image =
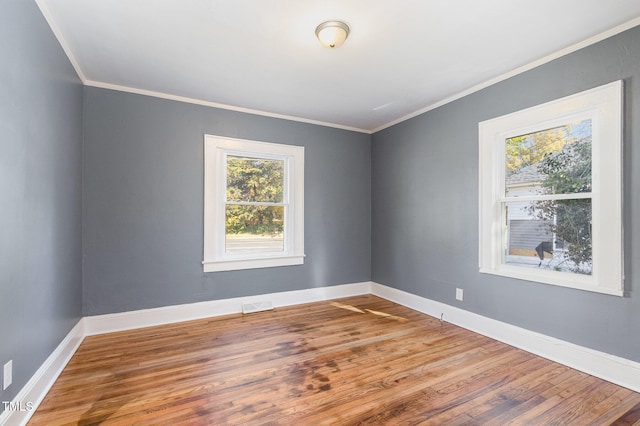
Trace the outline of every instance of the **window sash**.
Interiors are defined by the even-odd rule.
[[[222,215],[225,220],[218,224],[221,226],[220,234],[224,235],[223,242],[225,246],[221,249],[220,260],[227,260],[250,259],[261,257],[280,257],[289,255],[293,243],[289,237],[289,231],[292,227],[289,212],[289,161],[289,156],[277,155],[262,153],[239,151],[225,151],[223,159],[224,169],[224,200],[219,207],[222,211]],[[284,247],[282,251],[254,251],[246,253],[229,253],[226,248],[227,241],[226,220],[226,207],[230,205],[247,206],[273,206],[284,207],[283,219],[284,217],[283,230]],[[283,179],[283,187],[282,202],[258,202],[236,201],[229,201],[227,197],[227,190],[228,186],[227,177],[228,159],[230,156],[248,158],[259,160],[275,160],[284,162]]]
[[[292,251],[292,241],[289,237],[288,228],[291,228],[288,210],[288,206],[281,203],[276,204],[256,203],[248,203],[226,203],[222,206],[223,210],[222,214],[225,218],[225,221],[220,232],[223,236],[222,242],[223,246],[220,250],[220,260],[233,260],[250,259],[268,257],[282,257],[289,256]],[[231,253],[226,250],[227,238],[228,240],[226,229],[226,205],[245,205],[252,206],[254,205],[284,207],[284,211],[283,215],[284,219],[283,230],[283,250],[279,251],[268,250],[262,251],[253,251],[245,253]]]

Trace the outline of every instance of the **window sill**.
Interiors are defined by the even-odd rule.
[[[625,296],[624,292],[616,288],[611,288],[598,285],[595,277],[584,275],[577,275],[569,273],[560,273],[553,271],[538,270],[522,271],[523,268],[503,266],[497,269],[485,268],[480,267],[479,272],[539,283],[552,285],[593,292],[623,297]]]
[[[222,260],[215,261],[209,260],[203,261],[203,272],[213,272],[251,269],[300,265],[304,264],[304,255],[299,256],[274,257],[270,258],[246,259]]]

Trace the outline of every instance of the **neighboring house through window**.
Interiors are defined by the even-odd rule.
[[[204,253],[203,268],[207,272],[293,265],[303,264],[304,258],[304,147],[260,142],[205,135]]]

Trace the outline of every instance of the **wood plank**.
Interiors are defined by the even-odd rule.
[[[282,308],[248,315],[233,315],[87,337],[31,419],[31,425],[105,424],[170,425],[355,424],[541,424],[634,424],[640,421],[640,398],[639,394],[379,298],[368,295]]]
[[[613,423],[618,426],[627,425],[640,425],[640,403],[637,403],[623,414],[623,415],[617,418]]]

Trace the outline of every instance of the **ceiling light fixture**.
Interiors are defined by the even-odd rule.
[[[329,48],[335,48],[341,46],[349,35],[350,29],[348,25],[341,21],[327,21],[322,23],[316,28],[315,33],[318,39],[323,46]]]

